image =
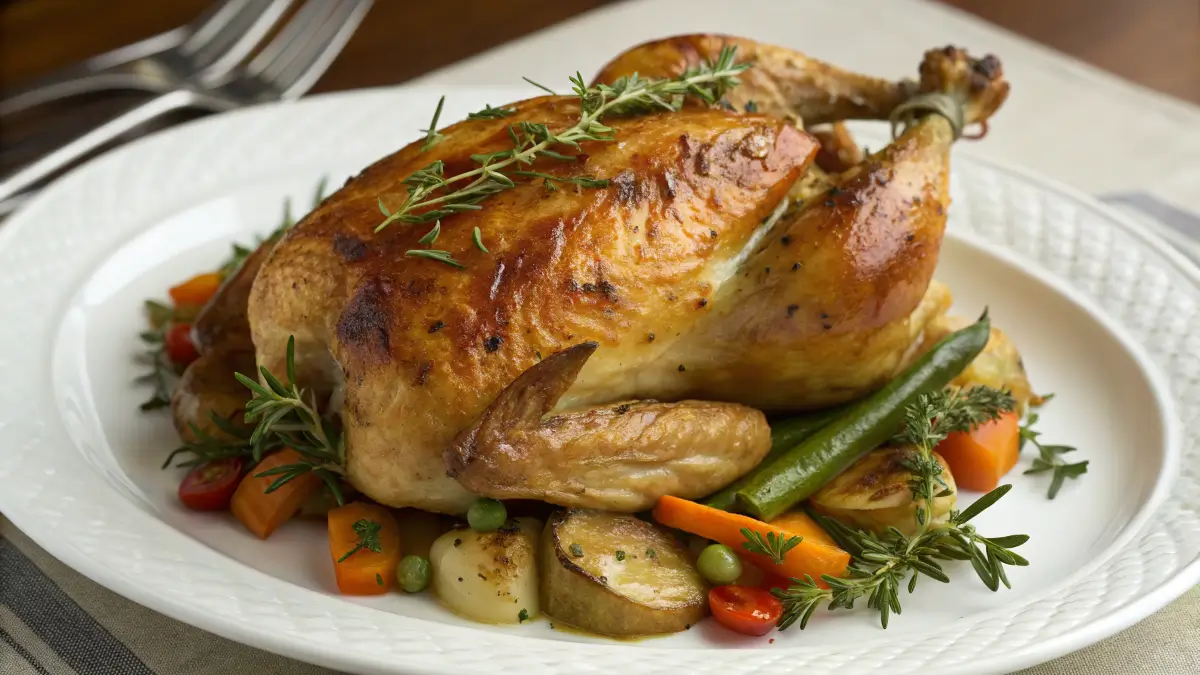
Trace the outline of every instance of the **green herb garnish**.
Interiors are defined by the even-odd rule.
[[[518,614],[519,624],[529,620],[529,615],[527,609],[522,608]]]
[[[507,128],[514,145],[511,149],[472,157],[478,167],[453,176],[445,176],[443,162],[435,161],[404,179],[408,194],[400,206],[391,212],[381,206],[386,218],[376,227],[377,231],[396,221],[407,223],[430,222],[458,212],[480,209],[479,203],[491,195],[516,186],[507,170],[514,165],[531,165],[537,158],[551,158],[564,161],[577,161],[574,154],[563,154],[560,150],[579,151],[581,141],[613,141],[615,131],[600,121],[607,116],[647,113],[656,110],[678,111],[688,95],[712,104],[721,99],[726,91],[738,84],[737,75],[750,65],[734,63],[734,48],[725,47],[715,62],[691,69],[674,79],[645,80],[633,75],[621,78],[612,84],[587,85],[579,73],[571,79],[580,102],[580,118],[572,127],[553,133],[545,124],[527,121],[511,124]],[[434,127],[441,108],[440,104],[427,135],[426,146],[437,136]]]
[[[756,553],[768,556],[778,565],[783,563],[786,553],[801,543],[802,537],[792,536],[785,538],[773,532],[768,532],[765,538],[760,533],[747,528],[743,528],[739,531],[746,540],[741,546],[750,553]]]
[[[792,578],[788,590],[775,589],[771,592],[783,602],[784,610],[777,624],[780,631],[798,622],[802,630],[820,604],[827,604],[829,609],[852,609],[857,600],[865,598],[868,607],[879,612],[882,627],[886,628],[891,613],[901,613],[900,588],[906,584],[909,594],[914,591],[920,574],[945,584],[950,579],[941,566],[942,561],[961,560],[970,561],[981,581],[992,591],[998,590],[1000,584],[1010,587],[1004,566],[1027,566],[1029,561],[1010,550],[1028,542],[1028,535],[1012,535],[990,539],[979,535],[969,521],[992,505],[1011,489],[1011,485],[1003,485],[985,495],[961,512],[951,512],[947,523],[932,525],[915,536],[908,536],[893,528],[880,535],[848,527],[840,522],[814,514],[819,523],[852,558],[846,577],[822,576],[829,589],[820,588],[809,575],[802,579]]]
[[[360,519],[353,524],[352,528],[359,538],[357,544],[338,559],[337,563],[341,563],[359,551],[365,549],[375,552],[382,552],[382,545],[380,540],[381,526],[377,521],[366,519]],[[383,585],[381,577],[378,584]]]
[[[569,546],[569,550],[571,554],[575,557],[582,557],[584,553],[581,545],[577,543],[574,543]]]
[[[1031,442],[1038,450],[1040,456],[1034,459],[1032,467],[1023,473],[1027,475],[1052,472],[1051,481],[1046,498],[1053,500],[1058,494],[1067,478],[1075,479],[1088,472],[1089,459],[1073,463],[1062,462],[1061,455],[1076,451],[1076,447],[1063,445],[1044,445],[1038,439],[1041,433],[1032,429],[1040,417],[1035,413],[1030,413],[1025,424],[1020,427],[1020,441],[1022,448],[1026,442]],[[1043,399],[1048,401],[1050,396]]]

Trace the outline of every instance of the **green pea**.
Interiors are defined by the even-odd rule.
[[[702,551],[697,561],[697,566],[701,575],[710,582],[716,585],[724,585],[733,583],[741,576],[742,566],[740,558],[727,546],[720,544],[711,544]]]
[[[507,519],[507,512],[503,503],[497,500],[488,498],[481,498],[472,503],[468,510],[467,519],[471,528],[478,532],[489,532],[497,530],[504,525]]]
[[[399,586],[407,593],[418,593],[429,586],[431,578],[431,568],[428,559],[422,556],[414,555],[406,555],[400,561],[396,570],[396,576]]]

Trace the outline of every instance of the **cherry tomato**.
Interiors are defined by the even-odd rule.
[[[172,326],[166,335],[165,342],[167,354],[171,362],[179,366],[186,366],[199,357],[198,351],[192,341],[191,334],[191,323],[179,323]]]
[[[215,295],[221,284],[221,275],[217,273],[204,273],[196,276],[183,283],[173,287],[169,291],[169,295],[177,306],[192,306],[203,307]]]
[[[205,463],[195,468],[188,473],[180,485],[178,493],[180,499],[185,506],[193,510],[205,511],[224,510],[229,508],[231,499],[241,479],[244,464],[242,458],[229,458]]]
[[[780,601],[765,590],[743,586],[727,585],[713,588],[709,593],[710,608],[714,617],[720,623],[733,631],[747,635],[762,636],[774,629],[783,609]]]

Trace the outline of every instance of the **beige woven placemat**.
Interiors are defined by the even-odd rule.
[[[299,662],[238,644],[163,616],[111,592],[58,562],[0,515],[0,675],[334,675],[335,671]],[[1022,675],[1113,674],[1179,675],[1200,672],[1200,586],[1173,604],[1118,635],[1063,658],[1026,671]]]

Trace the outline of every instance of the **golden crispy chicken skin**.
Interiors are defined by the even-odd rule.
[[[790,410],[839,402],[867,393],[890,378],[949,300],[943,288],[930,284],[945,222],[948,149],[963,123],[984,122],[1008,91],[996,65],[984,68],[957,49],[927,53],[919,90],[944,95],[905,109],[906,130],[893,145],[843,172],[805,184],[816,195],[762,226],[787,194],[794,194],[818,147],[789,117],[688,106],[678,112],[605,118],[617,140],[584,143],[576,161],[539,160],[532,169],[565,177],[588,175],[608,179],[606,188],[546,187],[541,179],[524,179],[470,211],[443,218],[436,247],[450,252],[466,269],[408,255],[431,226],[396,223],[377,233],[381,205],[393,209],[405,198],[405,178],[439,160],[447,177],[479,166],[470,156],[511,148],[508,125],[527,120],[563,130],[579,119],[577,98],[545,97],[518,102],[511,117],[465,121],[443,130],[444,140],[425,151],[419,141],[372,165],[297,224],[271,252],[254,281],[247,306],[257,363],[282,373],[288,336],[295,336],[298,379],[340,410],[345,434],[348,480],[368,496],[389,505],[459,513],[478,494],[501,497],[533,496],[553,502],[633,511],[656,493],[642,473],[579,475],[575,470],[634,460],[660,471],[659,481],[673,494],[698,495],[752,466],[767,448],[760,415],[747,409]],[[847,116],[885,117],[904,101],[903,88],[880,85],[876,97],[854,99],[825,65],[740,40],[760,60],[742,79],[782,87],[789,68],[824,73],[825,99],[800,85],[783,87],[786,105],[820,122]],[[538,370],[500,397],[507,387],[546,357],[590,341],[598,347],[557,380]],[[692,451],[699,462],[729,464],[709,486],[687,462],[680,438],[702,439]],[[950,123],[940,114],[962,108],[964,119]],[[482,231],[486,254],[471,241],[474,228]],[[538,405],[513,405],[540,390]],[[635,65],[644,75],[656,73],[644,58]],[[604,71],[614,77],[626,74],[615,64]],[[880,82],[861,78],[864,92]]]
[[[452,476],[470,490],[497,498],[537,499],[564,506],[634,512],[651,508],[663,494],[695,499],[713,493],[758,465],[770,447],[770,430],[762,411],[738,404],[688,400],[676,402],[633,401],[546,416],[570,386],[598,345],[586,342],[549,357],[523,373],[496,398],[476,424],[464,431],[446,453],[446,464]]]
[[[443,219],[437,244],[467,265],[464,271],[432,260],[404,256],[430,228],[396,223],[376,234],[381,218],[378,201],[397,203],[406,192],[401,180],[435,160],[445,162],[447,176],[474,167],[469,155],[510,148],[507,124],[526,119],[566,128],[579,116],[575,98],[545,97],[515,104],[516,114],[505,119],[466,121],[443,131],[447,139],[423,154],[416,143],[368,168],[291,230],[262,267],[249,300],[249,316],[259,364],[282,373],[288,335],[295,335],[298,379],[324,393],[343,391],[349,480],[372,498],[391,505],[457,512],[469,504],[473,495],[447,475],[442,453],[509,383],[544,356],[591,339],[602,346],[580,374],[570,398],[575,406],[611,401],[654,385],[654,378],[679,378],[678,363],[662,366],[660,359],[707,311],[712,294],[734,273],[748,241],[815,155],[816,141],[781,119],[703,109],[606,120],[615,130],[617,142],[585,144],[582,162],[538,162],[536,170],[565,175],[586,173],[610,178],[607,188],[549,190],[537,179],[491,197],[482,209]],[[489,254],[472,244],[472,228],[481,228]]]

